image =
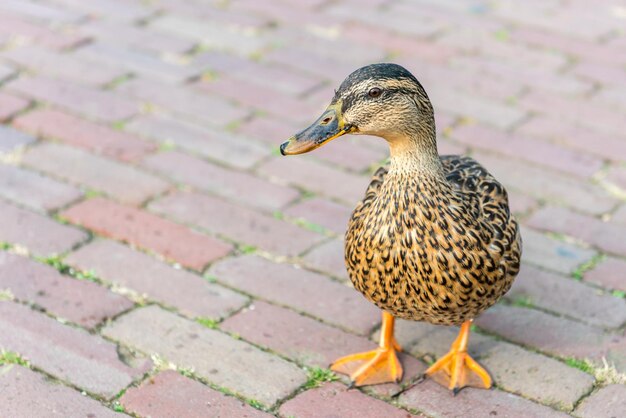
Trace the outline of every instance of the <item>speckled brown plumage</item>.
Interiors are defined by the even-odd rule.
[[[441,158],[441,172],[403,173],[381,168],[375,173],[364,198],[355,209],[349,224],[345,244],[346,263],[350,277],[355,287],[380,308],[402,318],[414,320],[422,320],[437,324],[459,324],[474,317],[497,301],[509,288],[518,272],[521,253],[521,242],[517,223],[510,213],[506,191],[482,166],[469,157],[447,156]]]

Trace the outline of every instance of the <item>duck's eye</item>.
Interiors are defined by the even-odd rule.
[[[368,93],[368,96],[374,98],[379,97],[382,93],[382,89],[377,87],[373,87],[375,88],[370,89]]]

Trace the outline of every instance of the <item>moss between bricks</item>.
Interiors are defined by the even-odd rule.
[[[7,364],[15,364],[27,367],[30,367],[30,363],[25,359],[18,353],[10,351],[0,350],[0,366]]]
[[[584,274],[588,271],[592,270],[594,268],[602,261],[606,258],[606,255],[602,254],[595,255],[589,260],[585,262],[579,266],[571,274],[573,278],[579,281],[583,279]]]
[[[331,370],[318,367],[307,368],[308,376],[308,381],[304,384],[303,389],[307,390],[321,386],[323,383],[336,381],[340,378],[333,372]]]

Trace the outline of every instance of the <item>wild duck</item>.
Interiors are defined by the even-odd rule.
[[[460,325],[460,331],[449,352],[429,367],[424,373],[455,392],[466,386],[491,388],[490,374],[466,353],[472,320],[507,292],[518,272],[521,254],[521,239],[517,222],[510,213],[506,190],[488,171],[472,158],[461,156],[439,156],[437,148],[433,107],[422,85],[408,70],[396,64],[374,64],[359,69],[348,76],[336,92],[329,106],[314,123],[282,144],[279,149],[284,156],[309,152],[345,134],[361,134],[382,137],[390,146],[390,164],[377,170],[363,197],[354,210],[345,236],[345,259],[349,276],[355,288],[382,310],[382,327],[379,347],[373,351],[349,355],[334,362],[330,369],[350,376],[353,385],[360,386],[400,380],[404,372],[396,354],[401,349],[394,337],[395,317],[444,325]]]

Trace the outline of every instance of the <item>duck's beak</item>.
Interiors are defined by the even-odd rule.
[[[346,124],[343,119],[341,111],[341,102],[340,101],[329,106],[324,112],[312,125],[295,135],[285,142],[281,144],[280,151],[282,155],[294,155],[309,152],[321,146],[326,143],[347,133],[353,132],[355,129],[352,125]]]

